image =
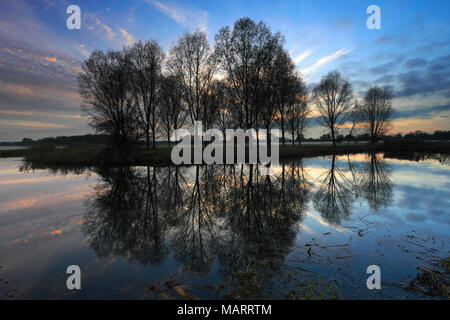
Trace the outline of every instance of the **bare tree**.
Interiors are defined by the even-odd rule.
[[[148,42],[137,42],[129,50],[129,56],[131,64],[131,77],[134,100],[136,104],[137,118],[140,126],[145,135],[147,148],[149,148],[151,136],[153,148],[156,148],[156,134],[159,115],[157,106],[158,104],[157,98],[158,94],[158,89],[161,78],[161,73],[162,63],[164,59],[164,52],[156,41],[153,40]]]
[[[337,71],[330,72],[322,78],[320,83],[313,91],[313,100],[315,103],[318,114],[319,112],[318,122],[329,129],[333,143],[334,148],[336,145],[336,138],[344,124],[348,121],[353,107],[352,102],[352,88],[350,83],[346,80],[342,78],[341,74]]]
[[[131,85],[129,68],[130,66],[129,60],[124,52],[114,51],[103,52],[96,49],[91,55],[82,65],[82,71],[78,77],[79,91],[84,100],[82,106],[83,111],[89,116],[89,123],[97,133],[104,133],[112,136],[112,145],[122,150],[137,143],[140,136],[140,131],[136,123],[136,111],[131,92]]]
[[[216,69],[216,61],[213,50],[210,47],[206,34],[202,31],[197,30],[195,33],[186,33],[181,36],[170,52],[168,63],[168,68],[180,81],[181,88],[183,93],[183,99],[188,107],[190,118],[192,122],[202,120],[204,126],[209,127],[207,115],[208,111],[206,107],[208,96],[214,73]]]
[[[278,112],[278,121],[280,125],[282,136],[282,144],[285,145],[286,118],[289,106],[291,106],[295,103],[297,94],[296,89],[298,89],[298,79],[299,77],[296,73],[295,65],[287,51],[282,50],[275,61],[275,68],[274,72],[275,78],[275,98],[274,102]]]
[[[212,85],[211,90],[211,94],[210,107],[215,113],[214,119],[216,124],[218,125],[225,139],[226,129],[233,127],[233,121],[230,108],[229,110],[230,101],[229,103],[228,89],[226,82],[222,80],[215,80]]]
[[[282,38],[279,33],[273,34],[267,26],[262,22],[256,23],[247,17],[236,21],[232,29],[228,26],[221,29],[215,38],[216,44],[216,52],[221,63],[222,70],[225,74],[230,104],[229,109],[232,113],[238,127],[248,129],[257,125],[259,109],[261,105],[261,101],[266,101],[266,93],[262,84],[262,78],[264,67],[273,60],[274,50],[282,43]]]
[[[259,120],[257,124],[267,130],[268,138],[270,141],[270,130],[274,121],[279,113],[279,108],[281,104],[284,104],[287,99],[281,96],[287,96],[289,93],[288,83],[283,79],[287,77],[286,64],[289,64],[288,53],[284,51],[279,41],[273,41],[267,46],[265,56],[266,62],[262,65],[260,73],[260,87],[262,88],[258,104],[259,108],[258,113]]]
[[[311,112],[308,103],[308,94],[306,86],[299,76],[294,79],[295,85],[291,89],[294,94],[294,100],[289,102],[286,109],[284,116],[286,120],[287,131],[288,130],[292,137],[292,144],[296,143],[295,142],[295,137],[297,137],[298,143],[301,144],[301,139],[308,122],[309,118]]]
[[[176,76],[167,76],[162,80],[159,101],[160,101],[160,105],[161,127],[167,139],[169,146],[171,145],[170,139],[172,131],[174,131],[183,126],[186,120],[188,113],[182,100],[183,95],[181,90],[180,81]]]
[[[393,113],[392,102],[393,93],[387,88],[382,89],[376,86],[371,88],[370,88],[365,97],[364,102],[358,106],[358,112],[361,119],[362,128],[366,131],[369,136],[371,143],[373,144],[383,135],[387,133],[391,126],[391,117]]]

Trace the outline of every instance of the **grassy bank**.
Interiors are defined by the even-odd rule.
[[[29,152],[29,150],[27,149],[12,149],[10,150],[0,150],[0,158],[20,157],[22,157],[26,156]]]
[[[44,146],[27,149],[13,150],[0,150],[0,157],[21,157],[31,162],[44,165],[73,166],[89,166],[112,165],[128,164],[129,165],[146,165],[150,164],[159,165],[168,165],[172,164],[171,157],[171,148],[158,148],[149,150],[141,149],[126,152],[122,155],[98,145],[94,146],[84,145],[76,145],[63,148],[57,148],[50,146]],[[424,143],[420,144],[402,143],[386,143],[384,144],[371,145],[361,144],[343,144],[339,145],[334,148],[330,145],[293,145],[280,146],[280,160],[287,160],[297,158],[332,155],[333,154],[348,154],[372,152],[404,152],[433,153],[450,154],[450,143]],[[125,155],[126,160],[123,160]]]

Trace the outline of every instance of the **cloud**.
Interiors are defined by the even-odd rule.
[[[373,74],[385,74],[393,70],[397,65],[397,64],[393,62],[390,62],[370,68],[369,71]]]
[[[352,27],[353,23],[353,20],[349,18],[339,18],[333,25],[333,27],[342,28],[347,28]]]
[[[397,80],[400,85],[398,90],[396,90],[395,95],[396,97],[408,96],[416,94],[423,94],[435,92],[443,90],[447,92],[447,96],[450,96],[450,71],[440,72],[425,72],[409,71],[411,72],[402,73],[397,76]]]
[[[405,66],[409,69],[410,69],[423,66],[427,64],[427,61],[423,59],[415,58],[417,59],[410,59],[405,62]]]
[[[34,121],[24,121],[6,120],[2,120],[1,122],[0,120],[0,125],[10,126],[17,127],[23,127],[42,128],[59,129],[70,128],[68,127],[69,126],[50,123]]]
[[[351,52],[354,48],[348,48],[350,49],[343,48],[330,55],[320,58],[316,63],[311,66],[304,69],[303,73],[307,74],[327,63],[337,59],[342,56],[346,54]]]
[[[392,43],[396,40],[391,36],[386,35],[384,36],[379,37],[376,41],[377,44],[387,44]]]
[[[296,65],[305,59],[309,56],[311,55],[314,50],[310,49],[309,49],[294,57],[294,59],[293,60]]]
[[[208,12],[202,10],[182,7],[174,3],[169,3],[165,4],[155,0],[146,0],[147,4],[148,3],[172,19],[178,24],[187,29],[191,31],[198,29],[205,31],[207,30]]]
[[[104,30],[106,37],[109,40],[114,40],[115,38],[115,34],[112,30],[112,28],[107,25],[100,20],[99,18],[95,17],[94,16],[95,25],[99,27]]]
[[[52,62],[56,62],[57,60],[57,58],[55,57],[45,57],[44,59],[47,61]]]
[[[129,46],[136,42],[136,38],[125,30],[119,27],[118,26],[120,33],[121,31],[122,36],[124,39],[125,45]]]
[[[430,119],[437,115],[441,115],[450,114],[450,104],[446,104],[448,105],[442,105],[430,107],[426,107],[409,110],[401,110],[395,109],[393,116],[393,119],[406,118],[411,118]]]
[[[80,119],[84,119],[85,117],[84,115],[78,114],[69,114],[50,112],[44,112],[32,110],[21,111],[11,110],[0,110],[0,114],[16,116],[37,117],[42,117],[46,118],[50,117],[55,118]]]
[[[430,63],[428,69],[430,71],[441,71],[450,67],[450,55],[446,55],[448,56],[444,56],[436,58],[430,61]]]

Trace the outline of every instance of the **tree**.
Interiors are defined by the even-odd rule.
[[[79,74],[78,78],[79,90],[80,94],[83,98],[82,109],[89,117],[89,123],[97,133],[104,133],[112,136],[112,140],[113,146],[122,150],[137,143],[141,134],[137,124],[135,104],[133,102],[133,97],[131,93],[130,66],[129,60],[124,52],[114,51],[108,51],[105,53],[96,49],[91,55],[82,65],[83,72]]]
[[[225,140],[226,129],[233,127],[233,122],[231,113],[229,107],[230,103],[229,100],[227,84],[224,80],[217,80],[213,82],[211,88],[210,103],[210,107],[215,114],[214,118],[216,123],[221,131]]]
[[[304,133],[308,120],[310,113],[310,109],[308,105],[308,94],[307,89],[304,83],[298,75],[294,80],[295,85],[293,85],[291,90],[294,94],[294,100],[289,102],[285,111],[285,114],[280,116],[282,119],[286,118],[286,125],[288,130],[292,137],[292,144],[296,143],[295,142],[295,137],[297,137],[298,143],[301,144],[301,139]]]
[[[277,118],[279,102],[280,101],[279,96],[286,93],[284,88],[285,82],[278,80],[284,78],[284,71],[282,66],[285,64],[285,53],[279,43],[273,42],[266,50],[266,62],[261,67],[260,75],[258,80],[261,91],[260,98],[258,103],[257,118],[257,124],[256,122],[257,129],[261,127],[267,130],[267,139],[270,140],[270,130],[275,119]]]
[[[364,102],[358,106],[358,112],[360,116],[362,126],[369,136],[371,143],[373,144],[383,135],[387,133],[391,126],[391,118],[393,113],[392,102],[392,93],[390,89],[386,88],[383,89],[376,86],[371,88],[370,88],[365,97]]]
[[[164,52],[156,41],[152,40],[147,42],[137,42],[129,50],[129,55],[131,67],[131,77],[134,101],[136,105],[137,114],[137,118],[140,128],[144,132],[146,139],[146,145],[149,149],[150,141],[150,136],[152,140],[153,149],[156,147],[156,137],[157,125],[159,120],[158,99],[158,92],[162,75],[161,70],[164,57]]]
[[[352,88],[350,83],[346,80],[342,78],[341,74],[337,71],[330,72],[322,78],[318,86],[313,89],[313,100],[315,103],[318,114],[319,112],[318,122],[329,129],[334,148],[336,145],[336,138],[338,134],[351,115],[352,107]]]
[[[204,128],[209,126],[207,114],[208,111],[206,105],[210,88],[216,68],[216,61],[213,50],[210,47],[206,34],[202,31],[197,30],[195,33],[186,33],[181,36],[170,52],[168,64],[168,68],[179,80],[183,95],[183,99],[187,106],[189,111],[189,115],[192,122],[202,120]]]
[[[168,76],[162,79],[159,101],[160,101],[160,108],[161,126],[167,138],[170,147],[170,141],[171,133],[184,125],[187,117],[187,111],[182,100],[182,93],[178,78],[174,76]]]
[[[260,104],[271,98],[266,95],[272,91],[266,92],[263,84],[264,68],[273,61],[275,50],[282,44],[282,38],[279,33],[273,34],[267,26],[262,22],[256,23],[248,17],[236,21],[232,29],[228,26],[221,29],[215,38],[216,43],[215,48],[216,53],[221,63],[221,69],[225,76],[230,104],[229,109],[232,113],[238,127],[248,129],[257,125]]]
[[[277,57],[275,64],[275,68],[274,72],[275,78],[274,85],[276,89],[275,92],[275,98],[274,102],[278,112],[278,118],[280,125],[282,136],[282,144],[285,145],[285,137],[287,112],[293,111],[292,107],[296,104],[299,86],[299,81],[301,82],[300,76],[297,74],[295,66],[287,51],[283,50]],[[291,126],[294,123],[290,122]]]

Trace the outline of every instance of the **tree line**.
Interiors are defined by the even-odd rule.
[[[165,137],[170,145],[173,131],[183,127],[191,127],[195,121],[202,121],[204,128],[220,128],[225,135],[225,129],[233,128],[270,130],[275,127],[280,128],[283,146],[287,140],[286,133],[300,143],[309,120],[313,117],[329,132],[334,146],[339,135],[346,130],[351,135],[358,130],[365,130],[373,144],[389,130],[392,113],[392,93],[388,88],[371,87],[361,103],[355,100],[350,82],[337,71],[330,72],[323,77],[318,85],[309,93],[300,73],[285,47],[284,37],[278,32],[273,33],[264,22],[257,23],[249,18],[241,18],[232,25],[220,29],[211,46],[205,33],[199,30],[181,35],[167,55],[156,40],[140,41],[121,50],[95,51],[82,63],[82,72],[78,75],[79,91],[83,99],[82,108],[89,117],[89,122],[96,132],[112,136],[113,145],[122,149],[145,142],[146,146],[155,148],[157,137]]]

